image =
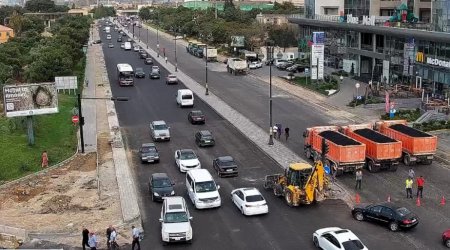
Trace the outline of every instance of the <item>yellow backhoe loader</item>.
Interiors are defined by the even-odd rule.
[[[264,189],[273,189],[274,195],[279,197],[284,196],[286,203],[290,206],[298,206],[302,204],[310,204],[314,202],[325,200],[328,187],[328,182],[323,165],[321,161],[316,161],[313,167],[306,163],[296,163],[290,164],[289,168],[285,170],[284,174],[269,175],[265,177]]]

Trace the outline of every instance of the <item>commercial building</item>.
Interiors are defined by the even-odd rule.
[[[3,43],[7,42],[9,39],[10,38],[14,37],[14,30],[8,27],[0,25],[0,44]]]
[[[363,13],[360,8],[354,8],[355,12],[348,16],[333,19],[294,17],[288,18],[289,22],[296,24],[300,27],[300,37],[311,40],[313,32],[325,31],[325,61],[329,62],[329,66],[340,68],[348,72],[352,72],[367,82],[371,80],[383,83],[413,83],[417,82],[436,93],[442,92],[450,87],[450,42],[448,7],[446,12],[442,10],[441,4],[439,10],[433,11],[432,25],[440,29],[435,31],[401,28],[404,23],[399,24],[400,28],[386,26],[382,17],[368,16],[359,17],[352,16]],[[415,24],[404,24],[413,27]],[[442,4],[448,4],[446,0]],[[448,32],[436,32],[440,30]],[[362,1],[358,1],[360,5]]]
[[[434,31],[446,32],[450,32],[450,0],[434,0],[432,6],[432,15],[431,20],[433,27]]]

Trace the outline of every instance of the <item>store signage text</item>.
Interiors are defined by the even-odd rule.
[[[363,16],[361,24],[364,25],[375,26],[375,16]],[[353,17],[353,15],[352,14],[348,14],[347,17],[347,23],[354,24],[359,24],[359,20],[358,17]]]
[[[427,64],[438,66],[449,68],[450,68],[450,61],[446,61],[438,59],[435,59],[427,57],[427,61],[426,59]]]

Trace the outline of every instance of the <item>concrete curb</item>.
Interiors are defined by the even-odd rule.
[[[3,234],[12,235],[21,240],[26,241],[29,239],[29,235],[27,230],[19,228],[11,227],[3,225],[0,225],[0,234]]]
[[[269,146],[267,142],[268,133],[255,124],[246,117],[234,109],[210,91],[209,95],[205,95],[205,87],[200,84],[184,73],[179,70],[175,73],[175,66],[169,62],[166,63],[163,57],[157,57],[157,53],[151,49],[145,49],[146,45],[142,42],[138,42],[134,40],[162,66],[172,73],[176,74],[179,79],[202,100],[232,125],[265,153],[269,157],[279,164],[284,169],[288,167],[291,163],[300,162],[307,162],[302,158],[281,143],[275,140],[273,146]],[[350,207],[348,192],[340,185],[336,185],[337,188],[344,190],[345,197],[341,197]],[[130,34],[127,30],[123,29],[129,36]],[[267,135],[263,138],[260,134]]]
[[[58,168],[66,164],[75,158],[78,154],[79,153],[78,149],[78,147],[76,151],[73,155],[66,159],[52,166],[39,171],[20,178],[6,183],[1,185],[0,184],[0,189],[4,189],[8,188],[13,185],[20,183],[36,176],[42,175],[46,173],[51,170]]]

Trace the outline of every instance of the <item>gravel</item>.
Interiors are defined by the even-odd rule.
[[[407,126],[402,124],[396,124],[389,127],[397,131],[410,136],[413,137],[432,137],[432,136],[428,134],[413,128]]]
[[[345,146],[356,145],[360,145],[362,144],[338,132],[334,131],[324,131],[320,133],[319,134],[319,135],[332,142],[338,145]]]
[[[378,143],[390,143],[395,142],[397,141],[377,132],[372,130],[372,129],[365,128],[363,129],[359,129],[352,131],[355,133],[366,138]]]

